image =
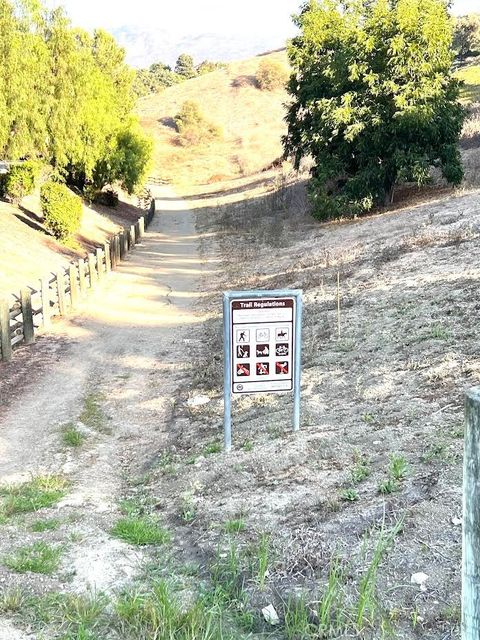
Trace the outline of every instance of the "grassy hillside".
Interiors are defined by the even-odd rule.
[[[84,256],[86,252],[94,246],[103,243],[107,237],[116,232],[119,224],[125,226],[138,217],[139,211],[133,204],[122,203],[115,209],[98,206],[90,207],[84,206],[82,225],[71,246],[67,247],[59,242],[44,228],[38,194],[25,198],[19,208],[5,202],[0,202],[0,296],[7,296],[23,286],[34,285],[38,278],[67,264],[73,259]]]
[[[287,68],[288,64],[285,50],[230,64],[227,69],[204,75],[167,89],[162,93],[142,98],[139,102],[138,111],[143,127],[154,135],[155,143],[155,171],[161,178],[178,183],[208,183],[255,173],[270,164],[282,154],[281,137],[285,130],[283,104],[287,99],[287,93],[281,89],[269,91],[259,89],[255,77],[260,63],[266,59],[279,62]],[[199,146],[182,146],[173,119],[187,99],[197,102],[208,121],[219,127],[223,133],[218,139]]]

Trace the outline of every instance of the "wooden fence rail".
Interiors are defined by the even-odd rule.
[[[151,200],[147,211],[136,223],[112,236],[101,246],[96,248],[95,252],[70,264],[68,268],[62,268],[56,273],[42,278],[38,289],[31,287],[21,288],[20,295],[14,294],[15,301],[11,305],[7,300],[0,298],[0,360],[11,361],[13,346],[22,343],[27,345],[34,343],[36,331],[41,328],[48,328],[52,317],[65,315],[70,309],[74,309],[86,295],[89,289],[94,289],[105,277],[143,237],[145,229],[150,225],[155,213],[155,201]]]

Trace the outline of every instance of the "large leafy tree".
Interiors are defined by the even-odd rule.
[[[293,157],[297,169],[303,157],[311,156],[313,160],[310,194],[316,216],[323,218],[360,213],[375,205],[392,202],[395,185],[403,181],[415,181],[420,184],[428,181],[431,166],[438,166],[449,183],[458,184],[463,175],[457,143],[464,117],[464,110],[458,102],[458,82],[451,76],[452,53],[452,23],[443,0],[309,0],[295,20],[301,32],[290,44],[289,55],[293,71],[289,84],[292,99],[287,114],[288,132],[284,139],[285,154]]]
[[[464,59],[467,55],[480,52],[480,13],[459,16],[455,21],[453,45],[460,59]]]
[[[50,163],[71,183],[82,189],[88,183],[92,183],[99,163],[120,167],[112,175],[132,190],[142,176],[142,168],[148,165],[146,157],[151,151],[151,145],[140,136],[137,124],[131,113],[135,102],[133,82],[136,73],[125,64],[125,53],[110,35],[100,29],[91,34],[73,27],[61,8],[49,12],[40,0],[0,0],[0,158],[14,161],[23,158],[40,158]],[[118,159],[122,149],[122,162]]]

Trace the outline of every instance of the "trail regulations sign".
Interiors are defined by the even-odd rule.
[[[230,301],[231,309],[230,313],[232,361],[232,393],[279,392],[293,390],[294,383],[293,376],[295,357],[294,339],[295,329],[295,308],[296,300],[294,296],[283,298],[236,299]]]
[[[294,409],[293,428],[298,431],[300,418],[301,334],[302,292],[298,290],[282,290],[278,291],[250,291],[228,292],[224,293],[224,349],[225,447],[228,451],[231,446],[231,396],[238,394],[294,392]]]

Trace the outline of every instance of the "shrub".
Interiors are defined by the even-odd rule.
[[[13,202],[18,203],[23,197],[32,193],[35,187],[35,183],[39,172],[39,165],[32,161],[28,161],[21,164],[14,165],[10,168],[9,172],[2,177],[0,189],[3,195]]]
[[[288,71],[282,64],[276,61],[266,59],[260,63],[257,71],[256,78],[260,89],[271,91],[278,89],[285,88],[289,75]]]
[[[50,230],[57,239],[62,240],[66,240],[79,229],[82,215],[82,202],[81,198],[72,193],[66,186],[55,182],[49,181],[44,184],[41,189],[41,203],[45,226]]]
[[[119,201],[118,193],[112,189],[107,189],[105,190],[96,191],[93,196],[93,202],[96,204],[102,205],[114,208],[118,205]]]
[[[195,101],[185,101],[182,106],[180,112],[176,115],[174,119],[177,130],[180,135],[180,143],[187,146],[191,146],[206,142],[221,135],[221,131],[219,127],[210,122],[205,119],[198,105]]]

